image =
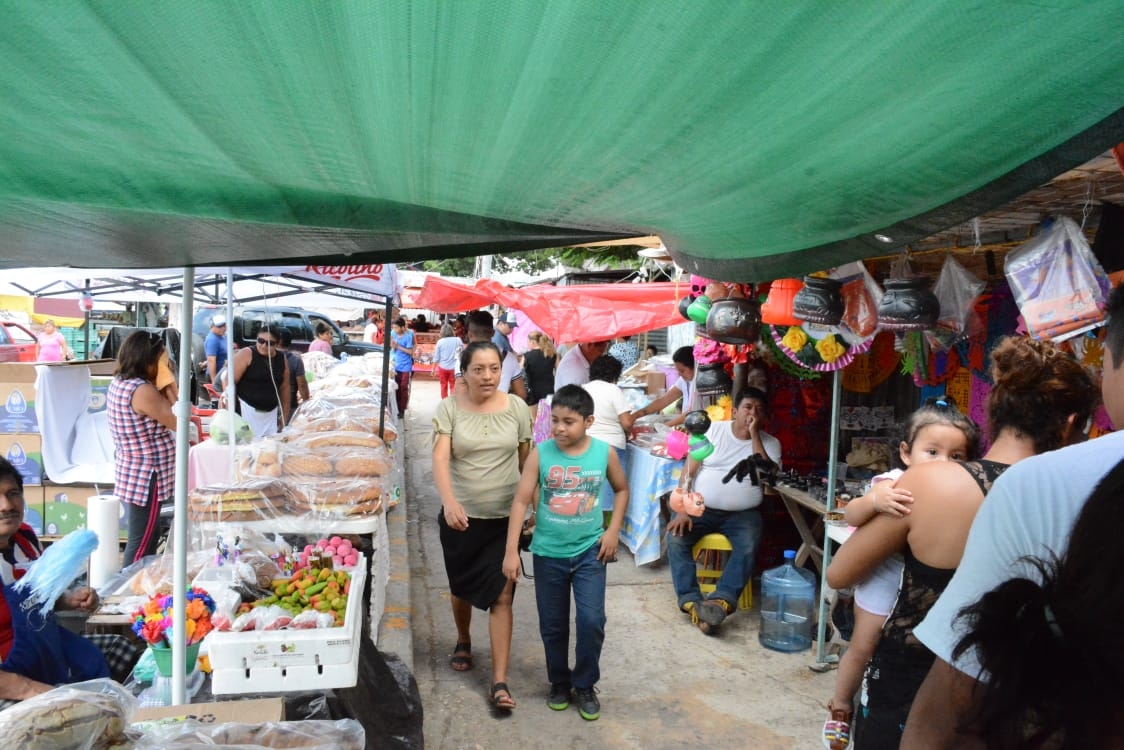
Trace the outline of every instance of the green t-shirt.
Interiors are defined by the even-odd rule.
[[[552,438],[538,445],[540,494],[531,549],[533,554],[554,558],[569,558],[580,554],[596,543],[603,531],[603,512],[600,500],[601,485],[606,479],[610,445],[596,438],[590,438],[590,445],[584,453],[576,456],[567,455],[558,448]]]
[[[440,401],[433,418],[434,439],[439,435],[451,435],[452,451],[450,466],[453,491],[470,518],[508,518],[519,478],[518,446],[532,440],[530,414],[527,404],[520,398],[509,396],[507,408],[498,412],[483,414],[466,411],[458,407],[455,396]]]

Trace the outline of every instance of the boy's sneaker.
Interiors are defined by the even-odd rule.
[[[595,688],[577,688],[575,691],[576,699],[581,717],[588,721],[593,721],[598,719],[600,715],[600,704],[595,692]]]
[[[549,707],[553,710],[560,711],[567,709],[570,704],[571,698],[571,690],[570,686],[562,684],[552,684],[547,702]]]

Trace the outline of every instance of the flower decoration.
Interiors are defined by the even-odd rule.
[[[806,371],[821,372],[829,372],[844,368],[853,361],[854,357],[869,350],[874,340],[874,336],[852,341],[837,328],[825,332],[821,338],[815,338],[816,333],[802,326],[770,326],[774,348],[786,359],[805,373],[797,372],[791,373],[801,377],[811,377]]]
[[[726,347],[726,345],[708,338],[700,337],[696,341],[693,348],[693,355],[697,364],[724,364],[730,360]]]
[[[846,347],[840,343],[835,334],[830,334],[816,342],[815,348],[825,363],[832,363],[839,359],[846,351]]]
[[[133,613],[133,631],[151,645],[171,647],[174,635],[173,628],[173,597],[169,595],[155,595]],[[211,616],[215,610],[215,602],[203,589],[196,587],[186,591],[185,625],[186,635],[186,645],[192,645],[200,642],[213,628]]]
[[[802,350],[808,341],[808,337],[801,327],[797,326],[790,326],[782,338],[781,343],[789,349],[795,352]]]

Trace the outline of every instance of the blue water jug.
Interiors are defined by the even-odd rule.
[[[762,573],[759,642],[764,646],[775,651],[794,652],[810,648],[812,641],[812,626],[816,584],[815,577],[811,572],[796,567],[794,563],[796,551],[787,549],[784,553],[785,563]]]

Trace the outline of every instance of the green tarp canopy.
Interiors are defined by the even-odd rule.
[[[719,0],[448,0],[104,2],[8,0],[0,12],[0,266],[66,265],[122,268],[306,262],[387,262],[514,251],[657,233],[684,268],[729,280],[763,280],[884,253],[991,209],[1124,140],[1124,2],[937,0],[913,3]]]

